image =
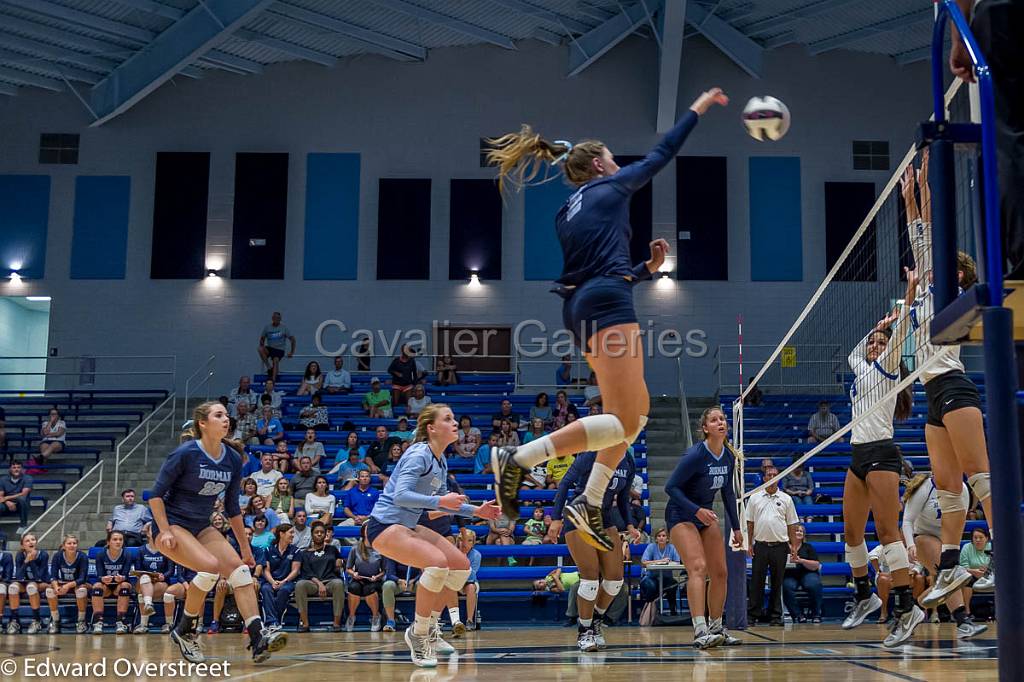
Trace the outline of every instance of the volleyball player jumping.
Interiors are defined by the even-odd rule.
[[[182,433],[183,444],[171,453],[162,465],[153,488],[150,507],[156,528],[156,547],[177,565],[196,571],[186,595],[183,615],[170,635],[188,661],[198,663],[205,659],[196,635],[196,626],[207,594],[222,575],[234,589],[237,607],[244,621],[254,662],[263,662],[287,644],[287,633],[264,627],[260,617],[255,589],[239,589],[254,584],[251,571],[255,564],[238,501],[242,470],[241,445],[226,438],[229,427],[229,416],[220,402],[206,402],[196,407],[191,426]],[[222,533],[211,527],[209,521],[215,502],[223,491],[225,512],[240,549],[237,553]]]
[[[629,206],[632,195],[674,158],[701,116],[714,104],[727,105],[728,97],[716,87],[701,95],[658,145],[642,161],[620,168],[605,143],[590,140],[574,144],[564,141],[547,142],[525,124],[520,131],[494,139],[487,161],[499,167],[499,178],[522,185],[534,178],[545,164],[559,164],[567,180],[578,188],[556,215],[555,226],[563,253],[564,266],[557,291],[563,298],[563,324],[574,336],[601,385],[604,413],[585,417],[553,433],[519,446],[492,449],[492,464],[502,511],[514,519],[518,514],[517,494],[526,472],[553,457],[585,451],[598,452],[583,494],[564,509],[585,542],[604,552],[615,546],[604,530],[601,505],[615,466],[646,425],[649,408],[639,325],[633,306],[633,284],[651,277],[662,266],[670,246],[663,238],[650,242],[651,259],[636,265],[631,264]]]

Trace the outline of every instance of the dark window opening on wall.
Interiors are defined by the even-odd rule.
[[[40,137],[39,164],[77,164],[79,153],[79,134],[65,134],[42,133]]]
[[[890,166],[888,141],[852,141],[853,166],[855,170],[871,170],[880,171],[889,170]]]

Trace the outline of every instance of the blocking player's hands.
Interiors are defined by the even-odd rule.
[[[651,241],[649,245],[651,254],[651,258],[646,263],[647,269],[652,273],[659,271],[663,264],[670,249],[668,242],[664,239],[661,238]]]
[[[439,498],[438,505],[441,508],[453,511],[458,511],[464,503],[468,501],[467,497],[454,492],[449,492]]]
[[[703,115],[714,105],[727,106],[729,102],[728,97],[721,88],[715,87],[704,92],[695,100],[690,109],[699,115]]]

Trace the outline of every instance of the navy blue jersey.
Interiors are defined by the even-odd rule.
[[[0,583],[7,583],[13,578],[14,572],[14,563],[11,555],[7,552],[0,552]]]
[[[219,495],[223,493],[226,517],[230,518],[242,514],[238,502],[242,467],[240,455],[233,449],[222,444],[219,459],[214,459],[202,450],[198,441],[192,440],[184,443],[171,453],[160,469],[151,495],[163,498],[168,516],[184,520],[197,527],[206,526]]]
[[[77,584],[84,584],[87,580],[89,564],[87,555],[81,551],[77,552],[75,559],[71,563],[67,562],[64,551],[59,551],[53,556],[50,567],[50,580],[62,583],[73,582]]]
[[[174,572],[174,563],[167,557],[160,553],[157,549],[153,548],[148,545],[145,545],[138,548],[136,558],[132,565],[132,569],[151,573],[159,573],[169,578]]]
[[[630,516],[628,492],[632,484],[636,471],[635,462],[631,453],[628,449],[614,471],[602,502],[602,512],[611,511],[613,504],[617,505],[623,520],[629,523]],[[577,455],[572,464],[560,482],[552,510],[552,519],[562,520],[562,511],[569,498],[569,491],[573,490],[573,498],[577,495],[582,494],[597,456],[595,452],[589,451]]]
[[[292,562],[298,560],[298,549],[293,545],[289,545],[282,553],[277,544],[273,544],[265,550],[264,561],[269,566],[269,576],[276,580],[282,580],[292,571]]]
[[[127,578],[133,563],[127,550],[123,549],[118,557],[114,558],[109,553],[109,548],[103,551],[96,557],[95,562],[97,579],[110,575],[119,575]]]
[[[650,279],[651,275],[643,262],[633,267],[630,261],[630,243],[632,232],[629,215],[629,206],[633,194],[642,187],[675,156],[698,121],[698,114],[689,110],[645,158],[622,168],[612,176],[595,179],[579,188],[559,211],[556,217],[556,231],[563,251],[564,267],[558,282],[565,285],[577,286],[593,278],[605,275],[620,275],[624,277]]]
[[[728,446],[724,447],[722,455],[718,458],[710,451],[705,442],[701,441],[690,448],[684,453],[665,485],[665,489],[670,498],[666,510],[673,509],[692,519],[700,508],[711,509],[716,492],[721,490],[727,516],[733,530],[740,530],[736,507],[736,498],[733,482],[735,459],[733,452]]]
[[[15,556],[14,565],[14,581],[49,582],[49,575],[48,556],[46,551],[39,550],[35,558],[31,561],[26,561],[24,551],[18,551]]]

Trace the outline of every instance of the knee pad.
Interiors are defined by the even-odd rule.
[[[595,601],[597,597],[600,585],[599,580],[590,580],[582,579],[579,581],[578,596],[586,601],[591,602]]]
[[[587,450],[600,450],[624,442],[625,436],[623,425],[617,416],[605,413],[597,415],[589,415],[578,420],[583,426],[586,434]]]
[[[103,587],[93,587],[91,590],[91,596],[101,598],[104,596],[104,591]]]
[[[642,414],[639,418],[638,427],[635,432],[627,435],[624,441],[627,445],[632,445],[643,431],[648,421],[648,417]]]
[[[176,600],[174,595],[168,592],[165,592],[162,598],[163,604],[173,604]]]
[[[982,502],[991,496],[990,485],[990,472],[980,472],[972,475],[968,479],[968,483],[978,500]]]
[[[601,589],[610,596],[614,597],[618,595],[622,588],[624,583],[623,579],[613,580],[604,579],[601,583]]]
[[[26,594],[30,596],[36,596],[39,592],[38,586],[34,583],[27,583],[25,590]]]
[[[854,546],[846,545],[845,554],[846,562],[853,568],[859,568],[866,567],[869,562],[869,554],[866,545],[863,541],[860,545]]]
[[[7,586],[7,595],[18,595],[20,591],[20,585],[16,583],[12,583]]]
[[[937,503],[942,513],[954,513],[965,512],[966,508],[964,504],[960,492],[956,493],[940,489],[936,490]]]
[[[45,591],[45,595],[47,599],[52,599],[56,598],[57,594],[55,590],[51,587],[47,587]]]
[[[904,569],[909,569],[909,560],[907,550],[905,546],[902,542],[893,542],[883,546],[883,554],[886,563],[892,571]]]
[[[151,577],[147,574],[142,574],[139,578],[139,585],[147,585],[152,583]]]
[[[132,589],[130,585],[131,584],[123,583],[118,587],[117,593],[118,597],[126,597],[131,595]]]
[[[215,573],[202,572],[198,572],[192,580],[192,585],[202,592],[207,593],[215,587],[219,576]]]
[[[247,565],[243,564],[232,571],[227,580],[228,585],[235,589],[249,585],[251,585],[253,581],[250,569]]]
[[[75,589],[75,595],[76,599],[83,599],[87,597],[89,593],[88,587],[84,586],[80,586]]]
[[[449,569],[447,578],[445,584],[446,587],[456,592],[460,591],[465,585],[470,575],[471,571],[468,569]]]
[[[431,592],[437,593],[442,591],[445,586],[450,569],[438,567],[426,567],[422,572],[419,583],[423,588]]]

